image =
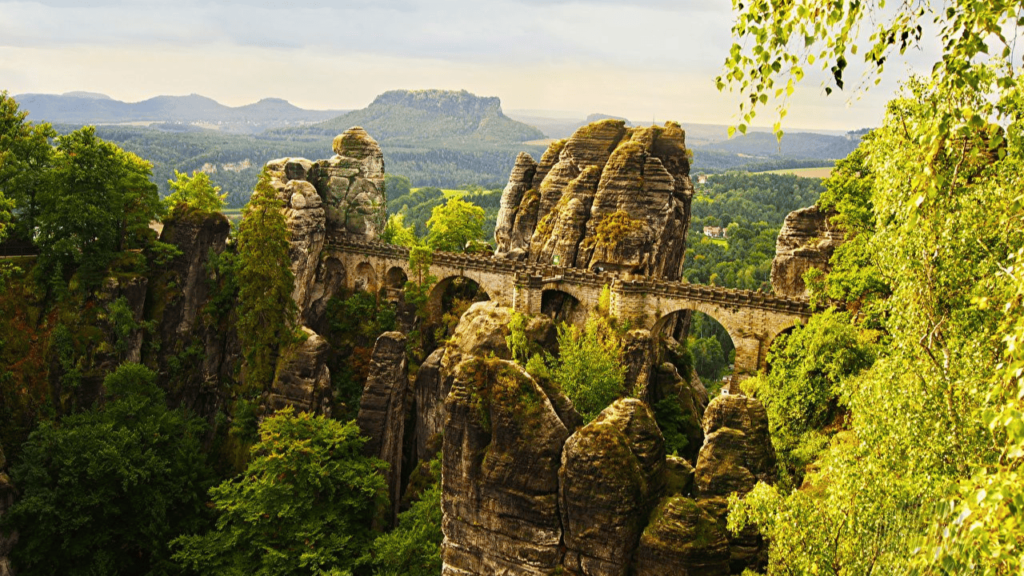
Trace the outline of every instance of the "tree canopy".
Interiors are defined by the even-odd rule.
[[[290,340],[296,319],[296,305],[291,295],[294,288],[294,279],[290,266],[288,232],[282,211],[283,203],[276,198],[276,192],[270,184],[270,175],[264,170],[249,203],[243,211],[243,217],[238,228],[238,249],[237,272],[239,291],[237,328],[246,364],[246,383],[250,390],[260,391],[273,380],[278,350]]]
[[[261,576],[349,574],[365,554],[372,541],[370,523],[379,506],[387,500],[384,479],[379,473],[384,464],[361,454],[364,442],[354,421],[346,424],[306,413],[295,414],[288,408],[265,420],[260,428],[260,442],[252,447],[250,463],[244,473],[211,489],[210,496],[218,516],[215,529],[203,534],[184,536],[173,543],[175,559],[200,573]]]
[[[212,470],[201,447],[205,424],[179,410],[167,410],[163,392],[155,385],[156,374],[139,364],[123,364],[104,380],[107,403],[56,422],[42,422],[22,447],[22,456],[13,468],[13,479],[22,495],[3,519],[4,530],[17,529],[20,537],[11,555],[18,573],[29,576],[60,574],[77,575],[106,574],[114,575],[165,574],[173,570],[166,542],[181,533],[199,530],[206,522],[204,494],[212,482]]]
[[[484,209],[455,197],[448,199],[444,205],[433,208],[432,215],[427,223],[428,233],[426,239],[426,243],[435,250],[453,252],[461,252],[465,250],[468,243],[484,239],[483,227],[485,219]]]
[[[187,173],[182,173],[175,170],[175,179],[167,181],[173,192],[163,200],[168,210],[172,209],[179,204],[184,204],[192,208],[207,212],[217,212],[224,208],[227,194],[220,194],[220,187],[214,186],[206,173],[199,171],[194,171],[190,177]]]
[[[38,212],[38,197],[42,189],[48,185],[47,176],[53,156],[53,150],[48,139],[56,137],[56,131],[48,124],[35,124],[27,121],[27,112],[19,110],[17,102],[4,91],[0,91],[0,196],[15,202],[18,207],[15,228],[17,236],[24,240],[31,240],[34,234]]]
[[[93,279],[103,272],[116,254],[127,249],[144,247],[154,236],[148,225],[160,215],[161,207],[156,186],[150,182],[151,165],[140,158],[96,137],[93,127],[86,127],[58,138],[49,184],[40,189],[38,194],[37,239],[43,268],[66,273],[81,265],[84,278]]]
[[[941,3],[924,0],[887,5],[883,2],[809,0],[798,3],[775,3],[765,0],[733,1],[737,17],[732,29],[735,41],[726,60],[724,74],[717,79],[719,91],[731,86],[741,93],[740,112],[743,116],[738,129],[745,133],[757,110],[771,99],[780,100],[775,131],[781,138],[781,121],[786,116],[788,98],[805,75],[806,68],[817,64],[830,75],[825,86],[826,95],[845,88],[849,79],[845,75],[849,62],[861,52],[865,68],[865,86],[878,83],[887,63],[895,52],[902,56],[909,49],[921,47],[932,33],[940,39],[942,55],[932,69],[932,79],[942,91],[957,90],[985,91],[984,85],[991,81],[986,65],[991,63],[1000,79],[1000,89],[1011,88],[1014,72],[1012,60],[1017,28],[1023,24],[1020,3],[1011,1],[977,2],[962,0]],[[975,108],[949,107],[947,102],[936,109],[935,122],[946,131],[956,123],[970,121],[982,111]],[[873,28],[865,49],[861,49],[861,28],[866,20]],[[933,142],[919,142],[926,147]]]

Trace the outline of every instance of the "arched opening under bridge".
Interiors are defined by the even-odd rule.
[[[366,261],[358,264],[354,272],[353,279],[353,289],[357,291],[365,291],[374,294],[377,292],[378,286],[377,274],[372,265]]]
[[[491,299],[489,295],[476,281],[464,276],[451,276],[437,282],[432,288],[428,298],[428,310],[430,324],[443,331],[445,337],[450,336],[462,315],[474,302],[487,301]]]
[[[667,314],[658,320],[652,333],[664,349],[663,357],[673,359],[684,379],[691,380],[693,373],[697,375],[711,397],[718,394],[722,387],[728,384],[733,376],[736,350],[735,343],[732,336],[724,326],[710,315],[696,310],[684,309]],[[691,374],[682,374],[688,362]]]
[[[582,326],[586,323],[587,311],[578,298],[570,293],[560,290],[551,289],[542,291],[541,312],[550,317],[557,323],[562,322]]]

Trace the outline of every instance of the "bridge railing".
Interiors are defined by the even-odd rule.
[[[433,264],[482,271],[504,273],[537,278],[560,278],[560,282],[597,286],[610,285],[616,290],[622,292],[651,294],[666,297],[677,297],[723,305],[734,305],[764,309],[804,316],[811,316],[808,300],[773,295],[762,292],[648,278],[624,278],[607,271],[598,273],[580,268],[514,261],[483,254],[463,254],[437,251],[433,255]],[[378,242],[355,241],[339,235],[333,235],[328,238],[328,246],[349,252],[408,261],[410,249]]]

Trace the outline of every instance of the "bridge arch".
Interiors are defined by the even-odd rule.
[[[371,263],[365,261],[358,264],[354,270],[353,283],[354,290],[361,290],[376,294],[378,287],[378,281],[376,271]]]
[[[445,312],[445,297],[449,290],[456,284],[463,282],[471,283],[481,293],[485,296],[482,300],[490,300],[492,296],[491,291],[485,286],[470,276],[459,274],[451,274],[436,282],[431,288],[428,297],[427,310],[428,308],[428,319],[430,323],[435,324],[440,323]]]
[[[666,314],[659,319],[651,333],[657,338],[673,337],[681,339],[680,344],[691,349],[692,353],[693,368],[705,383],[711,395],[734,378],[736,360],[734,356],[737,352],[737,337],[715,315],[702,312],[695,306],[677,310]]]
[[[569,287],[545,288],[541,294],[541,312],[554,320],[581,326],[585,324],[588,314],[588,310],[585,304],[586,300],[580,296],[578,292]]]
[[[408,280],[408,276],[404,268],[400,266],[393,266],[385,273],[385,287],[389,289],[396,290],[404,289],[405,284]]]

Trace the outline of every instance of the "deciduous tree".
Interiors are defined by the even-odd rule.
[[[485,220],[485,211],[481,208],[457,198],[449,198],[445,205],[434,207],[431,218],[427,221],[428,233],[426,239],[426,243],[435,250],[454,252],[461,252],[465,250],[467,243],[484,239],[483,227]]]
[[[150,182],[151,164],[134,155],[96,137],[94,127],[86,127],[57,138],[57,148],[49,184],[39,190],[36,199],[38,204],[36,241],[40,248],[40,263],[44,272],[59,271],[65,275],[80,266],[83,279],[90,284],[97,281],[115,255],[123,250],[144,247],[154,236],[148,225],[160,215],[161,207],[156,186]]]
[[[17,203],[15,231],[20,239],[30,241],[34,236],[38,211],[38,197],[41,190],[51,184],[48,180],[53,154],[53,148],[48,140],[58,135],[48,123],[36,124],[27,121],[28,112],[19,110],[17,102],[4,91],[0,91],[0,197],[4,196]]]
[[[309,575],[349,575],[372,541],[370,523],[379,505],[386,503],[385,484],[380,471],[386,464],[362,455],[363,440],[354,421],[346,424],[306,413],[294,414],[289,408],[265,420],[260,428],[260,442],[252,447],[250,463],[244,473],[211,489],[210,496],[218,516],[215,529],[204,534],[185,536],[174,541],[175,559],[199,573],[262,576]]]
[[[168,181],[172,193],[163,200],[169,211],[181,203],[197,210],[208,212],[217,212],[223,209],[227,194],[220,194],[220,187],[214,186],[205,172],[195,171],[190,175],[175,170],[175,179]]]
[[[19,530],[19,540],[11,555],[18,573],[28,576],[61,574],[74,575],[107,574],[113,575],[166,574],[172,567],[166,543],[180,533],[198,530],[206,523],[204,495],[212,482],[212,471],[202,450],[204,423],[178,410],[167,410],[163,392],[155,385],[156,374],[139,364],[123,364],[104,380],[107,404],[54,422],[42,422],[21,449],[22,456],[13,468],[13,478],[21,494],[3,521],[4,530]]]

